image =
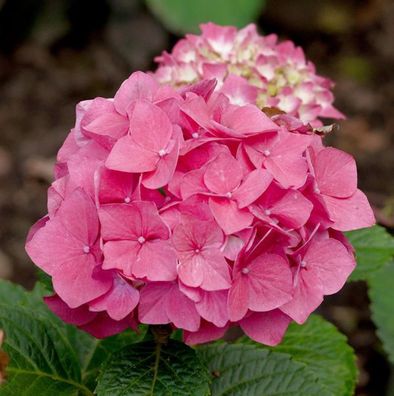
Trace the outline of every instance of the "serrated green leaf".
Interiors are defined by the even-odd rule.
[[[293,360],[302,363],[306,365],[305,370],[317,378],[317,380],[323,391],[320,395],[334,395],[349,396],[353,394],[357,376],[357,372],[354,353],[351,347],[347,343],[346,337],[336,329],[336,327],[317,315],[311,315],[307,322],[301,326],[294,323],[290,325],[282,343],[275,347],[270,349],[275,352],[280,352],[290,354]]]
[[[314,315],[302,326],[291,324],[281,344],[271,348],[255,342],[247,337],[240,338],[234,345],[257,349],[265,353],[265,355],[256,355],[248,348],[246,355],[261,362],[260,367],[254,367],[255,363],[250,363],[242,350],[232,349],[227,357],[220,357],[220,350],[211,350],[212,346],[203,347],[203,354],[207,349],[211,354],[210,368],[218,377],[214,380],[213,395],[247,395],[251,394],[274,395],[292,395],[297,394],[311,396],[348,396],[353,395],[357,373],[354,354],[345,337],[334,326],[318,316]],[[235,354],[241,354],[243,365],[237,366],[238,358]],[[281,372],[279,367],[286,367],[285,371]],[[298,380],[305,377],[305,382]]]
[[[146,326],[140,326],[139,333],[129,330],[117,335],[100,340],[92,337],[85,333],[82,333],[84,337],[83,342],[80,342],[84,348],[81,365],[82,365],[82,375],[83,383],[91,389],[94,389],[96,385],[96,380],[98,376],[101,365],[109,358],[111,354],[119,350],[125,346],[142,341],[145,335],[147,328]]]
[[[91,395],[96,385],[96,379],[100,367],[112,353],[124,346],[140,340],[144,337],[145,329],[141,328],[140,334],[131,331],[127,331],[118,335],[101,340],[96,339],[72,326],[67,325],[49,311],[42,301],[42,296],[49,293],[46,287],[38,283],[32,292],[28,292],[20,286],[4,281],[0,281],[0,328],[5,329],[6,337],[4,348],[11,358],[8,370],[8,380],[6,385],[0,387],[0,396],[33,395],[47,396],[58,395]]]
[[[7,368],[7,381],[0,388],[0,396],[31,395],[49,396],[58,395],[92,395],[92,392],[81,383],[81,372],[77,354],[62,330],[56,322],[49,321],[49,317],[43,317],[37,313],[42,307],[38,304],[33,311],[32,302],[36,297],[32,294],[28,294],[21,288],[3,281],[0,284],[0,326],[4,331],[6,335],[4,343],[4,349],[10,357],[10,362]]]
[[[265,0],[231,0],[231,2],[226,0],[146,0],[147,4],[152,11],[163,23],[167,28],[175,33],[196,33],[200,30],[198,27],[200,23],[211,22],[224,25],[233,25],[238,27],[242,27],[249,23],[254,21],[259,15],[265,3]]]
[[[157,344],[151,341],[130,345],[117,352],[103,367],[96,390],[97,396],[185,396],[204,396],[209,395],[209,374],[206,367],[200,360],[193,349],[180,342],[170,339],[166,345]]]
[[[369,286],[369,290],[368,292],[371,302],[372,318],[377,327],[377,333],[383,344],[384,349],[387,353],[390,361],[394,364],[394,319],[393,315],[394,309],[394,262],[390,262],[370,277],[368,282]]]
[[[355,249],[356,253],[357,267],[349,279],[353,281],[358,280],[367,280],[372,273],[383,267],[386,263],[390,261],[394,254],[394,238],[382,227],[377,225],[372,227],[354,231],[347,232],[346,235]]]
[[[208,362],[208,366],[213,376],[212,388],[212,396],[248,396],[252,395],[277,396],[293,395],[312,396],[320,395],[321,387],[316,383],[316,379],[305,370],[305,365],[292,360],[290,355],[274,352],[251,345],[241,344],[235,344],[217,343],[200,347],[199,352],[203,359]]]

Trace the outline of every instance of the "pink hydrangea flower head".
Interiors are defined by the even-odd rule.
[[[354,255],[341,231],[371,226],[375,219],[365,196],[357,187],[357,174],[354,159],[342,151],[324,146],[314,129],[290,115],[268,116],[252,103],[231,103],[226,94],[214,92],[215,82],[211,79],[178,89],[159,84],[152,76],[138,72],[130,75],[111,99],[98,98],[77,105],[76,123],[59,151],[55,168],[55,179],[48,191],[48,214],[33,226],[27,238],[26,249],[35,264],[52,277],[54,295],[45,299],[49,308],[65,321],[75,325],[99,338],[107,337],[140,324],[167,324],[184,331],[185,342],[192,344],[206,342],[222,337],[231,326],[238,326],[254,340],[269,345],[279,344],[291,320],[302,324],[328,294],[337,293],[355,266]],[[245,37],[241,40],[239,31],[207,25],[203,34],[214,35],[207,41],[212,51],[226,59],[233,57],[234,40],[240,45],[253,30],[243,30]],[[184,46],[184,58],[189,60],[188,49]]]
[[[241,30],[228,26],[219,26],[212,23],[201,24],[201,35],[187,35],[176,44],[171,53],[165,52],[155,60],[160,64],[155,74],[159,83],[180,86],[194,83],[201,80],[214,78],[218,80],[217,90],[227,95],[232,103],[240,105],[250,103],[257,104],[259,108],[274,107],[299,118],[306,123],[311,123],[316,126],[321,124],[320,119],[326,117],[339,119],[345,117],[332,105],[334,98],[332,93],[333,83],[328,79],[317,75],[313,63],[306,59],[303,50],[290,41],[278,42],[277,35],[260,36],[252,23]]]

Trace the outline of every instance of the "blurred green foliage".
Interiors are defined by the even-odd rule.
[[[242,27],[258,18],[259,15],[265,3],[265,0],[169,0],[146,0],[147,5],[169,30],[176,34],[195,33],[199,31],[198,26],[200,23],[211,22],[224,25],[234,25],[238,27]]]

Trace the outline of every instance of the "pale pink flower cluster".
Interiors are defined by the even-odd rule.
[[[188,35],[177,43],[171,53],[165,52],[155,60],[160,64],[155,74],[159,82],[179,86],[194,83],[206,79],[216,78],[219,82],[217,89],[227,95],[233,104],[256,104],[260,107],[275,107],[298,118],[305,123],[309,122],[314,126],[321,126],[319,118],[324,117],[339,119],[345,117],[332,105],[334,97],[331,91],[333,84],[329,79],[317,75],[313,63],[306,59],[303,50],[290,41],[278,42],[277,35],[260,36],[256,30],[256,26],[252,24],[240,30],[230,26],[225,27],[208,23],[201,25],[202,35]]]
[[[140,324],[169,324],[184,331],[185,341],[191,345],[220,338],[231,325],[239,325],[252,339],[272,346],[280,341],[290,321],[304,322],[323,300],[323,296],[338,292],[355,266],[353,251],[341,232],[373,225],[374,217],[366,197],[357,187],[356,163],[351,156],[337,149],[324,147],[320,136],[310,127],[287,115],[277,115],[271,118],[254,105],[233,105],[225,94],[214,92],[216,81],[209,80],[178,90],[160,84],[151,76],[137,71],[124,82],[113,99],[98,98],[79,103],[76,123],[58,154],[54,181],[48,192],[48,215],[33,226],[27,241],[27,252],[35,263],[51,277],[56,294],[45,299],[50,308],[65,321],[74,324],[98,337],[105,337]]]

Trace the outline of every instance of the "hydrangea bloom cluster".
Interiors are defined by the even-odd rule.
[[[201,25],[202,35],[188,35],[177,43],[171,53],[165,52],[155,60],[160,64],[155,74],[159,82],[181,86],[216,77],[219,83],[217,88],[228,96],[233,104],[257,104],[260,108],[275,107],[283,111],[315,126],[322,125],[317,117],[344,118],[343,114],[333,107],[334,96],[331,91],[333,84],[330,80],[316,74],[314,64],[306,60],[303,50],[290,41],[278,42],[277,35],[260,36],[256,30],[256,26],[252,24],[238,31],[235,27],[225,27],[209,23]]]
[[[365,195],[357,187],[356,164],[351,156],[339,150],[323,146],[321,137],[310,127],[288,115],[268,116],[256,106],[232,104],[227,96],[215,90],[216,80],[207,80],[178,90],[158,83],[153,77],[137,71],[124,82],[113,99],[98,98],[80,103],[77,107],[76,123],[58,154],[54,181],[48,192],[48,215],[33,226],[27,241],[27,252],[35,263],[51,276],[56,295],[46,298],[47,305],[65,321],[74,324],[98,337],[106,337],[139,324],[169,324],[184,331],[185,341],[191,345],[220,338],[231,325],[239,325],[252,339],[272,346],[280,341],[290,321],[303,323],[322,301],[324,295],[333,294],[340,289],[355,266],[353,251],[341,232],[373,225],[374,217]]]

